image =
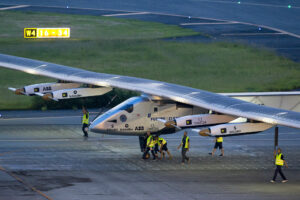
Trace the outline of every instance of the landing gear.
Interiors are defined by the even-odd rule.
[[[139,141],[141,152],[144,152],[146,148],[146,136],[139,136]]]
[[[144,153],[146,149],[146,147],[147,137],[145,136],[139,136],[139,141],[141,152]],[[145,159],[149,159],[150,157],[150,153],[147,153],[145,157]]]

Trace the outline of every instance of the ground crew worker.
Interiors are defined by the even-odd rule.
[[[159,153],[160,151],[160,158],[161,160],[163,156],[163,158],[165,157],[165,153],[163,151],[167,152],[168,156],[169,156],[169,160],[173,159],[172,158],[172,156],[169,151],[167,147],[167,143],[165,139],[161,137],[158,137],[158,144],[160,148]]]
[[[182,164],[186,163],[185,162],[186,159],[188,163],[190,162],[190,158],[186,156],[186,154],[189,150],[190,146],[190,141],[186,131],[184,131],[184,136],[183,134],[182,140],[179,146],[178,147],[179,150],[181,146],[182,148]]]
[[[218,156],[224,156],[224,150],[222,145],[223,141],[223,137],[216,137],[215,140],[215,145],[213,150],[212,153],[209,153],[213,156],[215,152],[217,149],[218,147],[221,151],[221,154]]]
[[[154,152],[157,159],[158,157],[159,147],[158,136],[156,136],[152,139],[154,139]]]
[[[146,149],[143,155],[143,159],[146,159],[146,155],[149,153],[150,149],[153,156],[153,160],[157,159],[156,158],[154,151],[154,141],[153,137],[149,131],[147,133],[148,138],[147,136],[147,140]]]
[[[83,107],[82,112],[83,112],[82,125],[82,130],[84,134],[84,137],[88,138],[86,137],[88,137],[88,133],[89,119],[89,113],[85,107]]]
[[[284,175],[282,171],[282,166],[284,165],[288,168],[286,161],[285,161],[282,152],[281,154],[281,150],[279,147],[276,154],[276,149],[274,152],[275,162],[276,168],[273,178],[270,182],[274,183],[276,179],[278,173],[278,171],[281,176],[283,180],[282,179],[282,183],[284,183],[288,181]]]

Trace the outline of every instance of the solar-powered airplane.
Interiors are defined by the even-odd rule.
[[[51,63],[8,55],[0,54],[0,66],[11,69],[19,70],[31,74],[44,76],[53,78],[59,80],[55,83],[44,83],[25,86],[19,89],[11,88],[16,94],[31,95],[37,95],[41,96],[45,99],[59,100],[102,95],[110,91],[114,88],[119,88],[139,92],[140,96],[130,98],[122,103],[95,118],[91,123],[89,129],[93,132],[107,134],[140,136],[140,142],[143,138],[148,130],[153,134],[165,134],[174,133],[180,129],[191,128],[203,136],[230,136],[262,132],[276,125],[281,125],[300,129],[300,92],[271,92],[249,93],[228,93],[218,94],[198,89],[164,82],[132,77],[100,73],[93,72],[85,70]]]

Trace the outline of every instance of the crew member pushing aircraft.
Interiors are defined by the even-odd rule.
[[[165,154],[164,151],[167,152],[167,153],[169,157],[169,159],[172,159],[172,156],[168,149],[166,140],[164,138],[160,137],[157,136],[158,143],[160,155],[160,159],[162,159],[162,157],[165,158]]]
[[[153,156],[153,160],[157,159],[156,158],[156,154],[155,156],[154,150],[155,142],[153,137],[149,131],[147,133],[147,140],[146,149],[143,155],[143,159],[146,159],[146,157],[150,150],[151,150],[151,152]]]
[[[82,130],[84,134],[85,139],[86,138],[88,137],[88,133],[89,119],[89,113],[85,107],[83,107],[82,112],[83,112],[82,125]]]

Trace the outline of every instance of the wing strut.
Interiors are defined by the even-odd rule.
[[[274,150],[275,152],[278,146],[278,140],[279,130],[278,126],[275,127],[274,138]]]

